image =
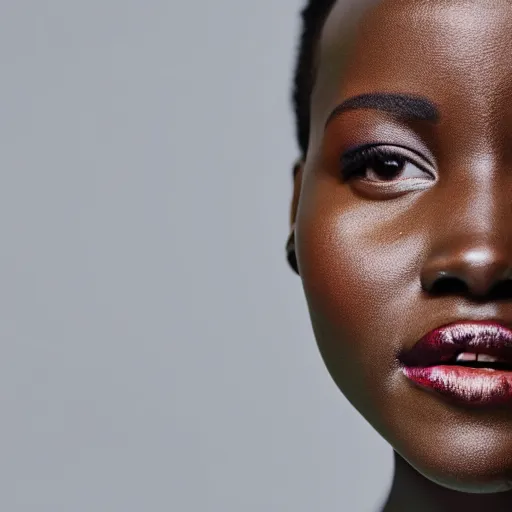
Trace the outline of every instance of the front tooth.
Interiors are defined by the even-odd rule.
[[[483,362],[494,362],[498,361],[498,358],[496,357],[485,354],[478,354],[477,356],[477,360]]]
[[[473,353],[461,353],[457,356],[456,361],[476,361],[477,359],[477,354]]]

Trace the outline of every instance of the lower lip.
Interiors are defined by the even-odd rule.
[[[512,371],[507,371],[447,365],[440,365],[428,367],[415,367],[407,366],[403,368],[403,372],[407,378],[422,387],[429,388],[455,401],[474,406],[490,406],[508,404],[512,404]]]

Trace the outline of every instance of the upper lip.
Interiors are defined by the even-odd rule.
[[[417,342],[411,349],[401,353],[399,359],[405,366],[428,366],[455,360],[456,356],[463,352],[487,354],[499,358],[504,359],[512,364],[512,330],[497,322],[483,321],[485,322],[467,321],[449,324],[431,331]]]

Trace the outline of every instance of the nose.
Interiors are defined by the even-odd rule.
[[[461,295],[479,300],[512,300],[512,251],[505,246],[505,241],[493,243],[489,240],[478,243],[468,240],[452,241],[443,248],[430,255],[423,267],[421,274],[421,284],[424,291],[432,295]]]

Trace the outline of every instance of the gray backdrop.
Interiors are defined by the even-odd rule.
[[[0,259],[1,311],[0,404],[1,410],[0,511],[95,511],[250,512],[373,511],[383,499],[391,482],[392,450],[354,410],[331,382],[315,346],[299,278],[286,268],[283,249],[288,229],[291,162],[297,156],[289,94],[300,1],[54,0],[3,0],[0,9],[1,112]]]

